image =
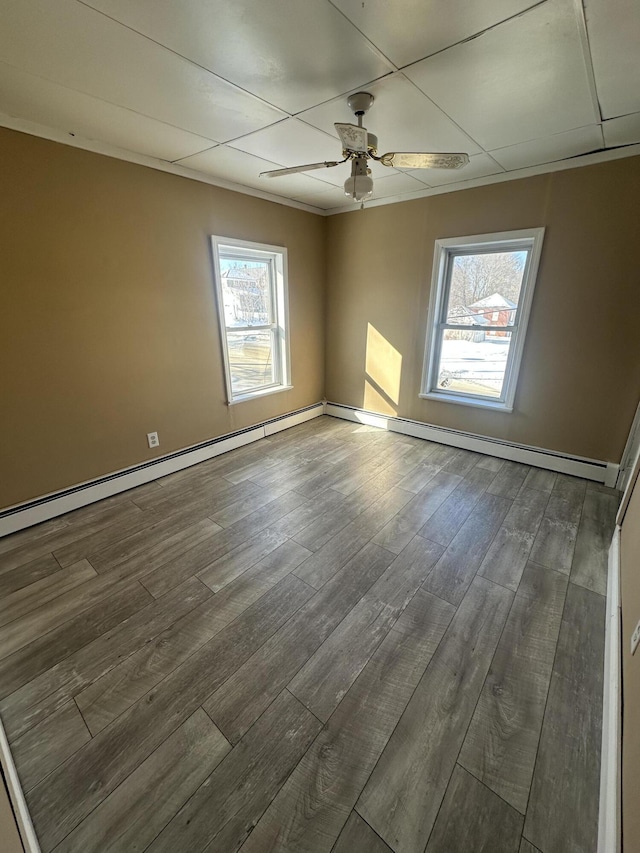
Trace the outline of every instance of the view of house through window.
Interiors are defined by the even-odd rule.
[[[501,397],[512,333],[504,327],[514,327],[527,253],[520,252],[490,252],[479,254],[455,255],[452,259],[446,322],[454,326],[464,326],[464,329],[444,328],[437,387],[496,398]]]
[[[540,248],[543,233],[519,232],[511,238],[493,239],[490,234],[479,244],[477,238],[464,238],[459,241],[438,241],[436,248],[437,290],[429,335],[423,395],[481,405],[483,401],[493,407],[510,408],[512,404]]]
[[[228,392],[231,402],[284,387],[288,381],[288,350],[286,328],[286,295],[285,291],[286,261],[285,250],[237,241],[226,241],[213,237],[221,331],[223,335]]]

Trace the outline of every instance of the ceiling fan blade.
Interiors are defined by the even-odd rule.
[[[322,162],[297,166],[262,172],[260,173],[260,177],[265,177],[272,178],[277,177],[324,168],[330,168],[339,165],[342,161],[326,161]]]
[[[342,143],[343,149],[362,153],[366,153],[368,149],[367,144],[367,129],[357,125],[345,123],[335,123],[334,126]]]
[[[391,165],[397,168],[412,169],[427,168],[450,169],[457,169],[462,167],[469,163],[469,158],[467,154],[463,153],[448,153],[392,152],[382,156],[385,165]]]

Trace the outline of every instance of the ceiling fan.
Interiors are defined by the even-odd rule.
[[[334,127],[342,143],[343,159],[336,161],[327,161],[262,172],[261,177],[275,178],[291,174],[338,166],[347,161],[351,161],[351,174],[344,183],[345,194],[356,202],[363,202],[373,194],[373,182],[368,165],[369,158],[385,166],[406,169],[432,168],[451,169],[459,169],[469,162],[468,154],[461,153],[391,152],[378,156],[377,151],[378,141],[376,136],[368,131],[362,125],[363,117],[373,103],[374,96],[366,92],[359,92],[348,97],[347,103],[357,118],[358,124],[335,123]]]

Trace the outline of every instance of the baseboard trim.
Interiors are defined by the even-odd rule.
[[[378,414],[346,405],[327,402],[325,406],[325,414],[336,417],[378,427],[392,431],[455,447],[474,451],[489,455],[591,480],[613,487],[617,478],[619,465],[611,463],[558,453],[554,451],[517,444],[488,437],[432,425],[412,420]]]
[[[104,476],[6,509],[0,513],[0,537],[39,523],[175,472],[322,415],[324,411],[324,405],[320,402],[264,422],[258,425],[213,439]]]
[[[26,803],[22,789],[4,729],[0,720],[0,760],[11,805],[22,844],[26,853],[41,853],[40,848]]]
[[[621,626],[619,572],[620,564],[620,528],[616,527],[609,553],[605,639],[602,740],[598,838],[597,853],[620,853],[621,847],[621,673]]]

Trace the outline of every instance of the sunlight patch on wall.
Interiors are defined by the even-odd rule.
[[[386,414],[397,415],[397,406],[399,401],[400,385],[402,366],[402,356],[372,324],[368,322],[367,331],[366,360],[365,364],[366,376],[364,388],[363,408]]]
[[[363,401],[363,408],[370,411],[377,412],[382,414],[393,415],[397,415],[397,409],[381,394],[377,390],[366,378],[365,383]]]

